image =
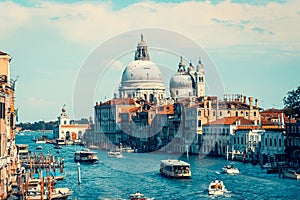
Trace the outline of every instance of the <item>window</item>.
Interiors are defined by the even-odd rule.
[[[256,112],[254,112],[254,116],[256,116]]]
[[[274,145],[276,148],[277,143],[276,145],[276,137],[274,140]]]
[[[279,140],[278,144],[279,142],[279,147],[281,147],[281,144],[282,142],[280,138]]]
[[[65,121],[64,119],[64,125],[68,124],[67,123],[66,119]]]
[[[237,142],[238,145],[239,143],[239,137],[236,139],[238,139]]]
[[[202,123],[201,124],[201,120],[198,120],[198,127],[201,127]]]
[[[248,112],[246,112],[246,116],[248,117]]]
[[[265,146],[267,146],[267,137],[265,140]]]
[[[241,138],[241,144],[243,144],[243,138]]]
[[[220,111],[220,115],[222,118],[222,111]]]
[[[270,146],[272,146],[272,139],[270,137]]]
[[[1,101],[0,106],[0,118],[3,119],[5,118],[5,103],[2,103]]]
[[[176,95],[178,95],[178,90],[176,90]]]
[[[198,116],[201,116],[201,110],[198,111]]]
[[[236,111],[235,116],[238,116],[238,111]]]
[[[234,136],[234,144],[236,144],[236,138]]]
[[[213,112],[213,116],[216,116],[216,112],[214,110]]]

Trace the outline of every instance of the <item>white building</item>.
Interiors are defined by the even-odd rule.
[[[283,129],[278,128],[280,129],[266,129],[264,133],[261,137],[261,146],[260,153],[263,154],[267,155],[274,156],[278,154],[284,154],[285,152],[285,143],[284,145],[285,138],[285,134],[283,130]]]
[[[58,118],[58,125],[55,126],[53,130],[53,134],[54,138],[59,139],[69,140],[73,141],[76,140],[80,140],[83,136],[85,132],[85,130],[89,128],[89,125],[87,124],[79,124],[71,123],[71,122],[70,118],[66,112],[65,106],[64,108],[63,106],[61,115]]]

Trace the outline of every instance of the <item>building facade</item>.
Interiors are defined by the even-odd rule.
[[[53,129],[53,134],[54,138],[59,139],[61,139],[67,141],[75,141],[80,140],[82,139],[85,132],[89,127],[89,124],[83,124],[73,123],[70,118],[66,111],[65,106],[64,106],[60,115],[58,118],[58,123]]]
[[[16,119],[16,112],[14,104],[15,92],[15,81],[11,80],[10,75],[10,65],[11,57],[8,53],[0,52],[0,115],[0,132],[1,130],[0,139],[0,199],[6,199],[8,194],[12,189],[12,184],[16,182],[16,177],[18,165],[17,152],[15,141],[16,125],[15,127]]]

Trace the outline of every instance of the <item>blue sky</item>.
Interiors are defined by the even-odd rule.
[[[93,103],[85,106],[85,110],[75,115],[73,110],[74,92],[76,88],[76,81],[83,65],[95,49],[116,36],[129,31],[147,28],[153,28],[170,30],[182,34],[199,44],[205,51],[218,71],[221,77],[225,93],[237,93],[258,98],[260,106],[266,109],[271,107],[282,108],[282,100],[288,91],[295,88],[299,85],[300,64],[300,28],[298,24],[300,20],[300,2],[296,0],[277,0],[272,1],[262,0],[251,0],[177,1],[79,1],[75,0],[61,1],[56,0],[48,1],[41,1],[37,0],[27,1],[16,0],[14,1],[0,1],[0,50],[9,53],[13,58],[11,62],[11,78],[19,76],[16,88],[16,105],[19,109],[19,121],[56,120],[63,104],[67,104],[67,111],[72,117],[77,118],[93,116]],[[100,76],[96,86],[89,86],[96,88],[94,102],[111,98],[119,82],[123,70],[133,56],[132,50],[134,50],[140,38],[138,33],[135,40],[130,40],[132,48],[115,62],[109,66],[109,70]],[[178,61],[177,56],[160,55],[159,52],[150,51],[152,61],[162,63],[163,57],[169,71],[164,76],[168,77],[177,70]],[[199,58],[187,53],[185,57],[187,61],[191,60],[195,65]],[[152,37],[145,34],[145,39],[150,48],[155,41],[148,40]],[[203,59],[204,67],[210,68],[208,60]]]

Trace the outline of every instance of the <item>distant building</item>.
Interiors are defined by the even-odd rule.
[[[297,122],[293,123],[287,123],[286,126],[286,149],[287,157],[290,162],[292,162],[299,167],[300,159],[300,121],[298,120]]]
[[[85,124],[71,123],[72,122],[69,116],[66,111],[65,106],[64,108],[63,106],[61,115],[58,118],[58,123],[53,129],[53,134],[54,138],[58,139],[62,139],[66,141],[72,141],[81,140],[87,128],[88,129],[89,128],[89,124]]]

